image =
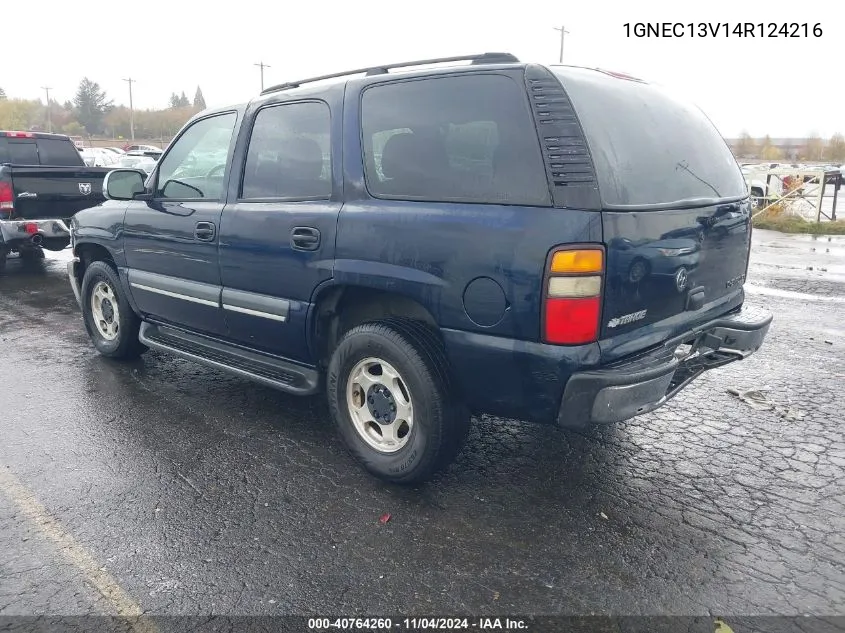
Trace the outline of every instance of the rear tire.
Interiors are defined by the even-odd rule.
[[[27,262],[32,262],[44,259],[45,255],[43,249],[39,246],[27,246],[19,249],[19,255],[21,260]]]
[[[132,309],[124,295],[118,275],[114,268],[105,262],[97,261],[89,265],[84,274],[81,291],[82,307],[85,326],[94,346],[101,355],[111,358],[124,360],[135,359],[148,349],[137,339],[141,321]]]
[[[468,434],[470,415],[451,380],[445,351],[437,335],[422,323],[404,319],[387,319],[360,325],[346,333],[332,355],[327,375],[327,394],[331,413],[349,450],[370,473],[388,482],[406,484],[423,482],[450,464],[459,453]]]

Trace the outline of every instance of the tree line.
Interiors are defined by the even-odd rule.
[[[766,160],[779,160],[785,158],[793,158],[797,160],[820,162],[829,161],[836,163],[845,162],[845,137],[838,133],[833,135],[828,139],[824,139],[816,134],[812,134],[805,139],[797,149],[797,155],[788,157],[782,148],[776,146],[769,135],[760,140],[752,138],[748,133],[743,133],[732,148],[735,155],[739,158],[756,158]]]
[[[52,131],[77,136],[104,136],[114,138],[130,138],[130,109],[123,105],[115,105],[98,83],[86,77],[80,81],[73,99],[61,103],[51,98],[49,105],[41,100],[10,98],[0,86],[0,129],[12,130],[47,131],[51,127]],[[206,103],[201,89],[198,85],[192,101],[187,98],[184,91],[179,94],[172,92],[167,108],[134,110],[134,129],[136,138],[171,138],[190,117],[206,108]]]

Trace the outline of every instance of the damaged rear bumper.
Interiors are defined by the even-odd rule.
[[[591,424],[604,424],[618,422],[655,410],[667,402],[704,371],[746,358],[760,348],[766,336],[773,317],[769,311],[757,307],[745,305],[739,311],[731,313],[705,324],[667,342],[660,348],[599,369],[576,373],[567,381],[558,417],[558,424],[568,427],[581,427]]]

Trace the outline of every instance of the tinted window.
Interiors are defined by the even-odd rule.
[[[601,196],[605,205],[642,205],[668,203],[699,198],[727,198],[745,196],[746,187],[737,163],[719,132],[698,107],[656,86],[614,77],[596,71],[569,68],[555,70],[571,100],[585,133],[596,168]]]
[[[8,157],[8,161],[13,164],[26,165],[39,165],[39,160],[35,142],[31,140],[23,141],[8,139],[7,143]]]
[[[199,120],[192,124],[175,142],[168,153],[161,161],[158,175],[157,196],[178,199],[220,198],[223,190],[223,180],[230,146],[237,117],[235,113],[227,113]]]
[[[55,165],[78,166],[83,165],[83,161],[80,156],[74,145],[70,140],[48,139],[39,139],[36,141],[41,165]]]
[[[251,135],[244,172],[241,198],[249,199],[284,198],[288,199],[327,198],[331,195],[330,112],[327,104],[314,102],[288,104],[264,108],[258,112]]]
[[[364,92],[362,103],[362,123],[367,187],[373,196],[414,200],[459,201],[521,205],[550,205],[549,190],[536,133],[527,103],[524,87],[504,75],[465,75],[399,82],[371,87]]]

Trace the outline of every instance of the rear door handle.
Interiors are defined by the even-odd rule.
[[[316,228],[310,227],[294,227],[291,232],[291,247],[297,250],[302,250],[313,251],[318,249],[320,244],[320,232]]]
[[[213,222],[198,222],[196,225],[194,235],[197,240],[204,241],[213,241],[216,233],[216,228]]]

